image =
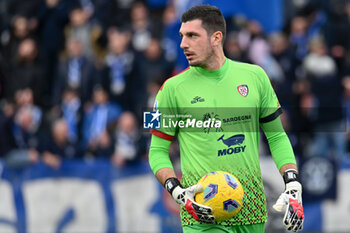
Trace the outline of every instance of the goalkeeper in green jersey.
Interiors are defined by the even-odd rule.
[[[301,195],[302,187],[299,181],[295,157],[289,140],[283,129],[279,116],[282,112],[276,96],[268,78],[263,69],[255,65],[236,62],[226,58],[223,51],[223,43],[226,31],[226,25],[222,13],[215,7],[207,5],[198,5],[186,11],[181,18],[182,24],[179,32],[182,39],[180,47],[183,49],[190,66],[188,69],[165,82],[158,92],[155,103],[155,109],[165,116],[165,112],[170,113],[174,116],[191,115],[198,115],[198,111],[208,111],[205,116],[219,120],[222,124],[216,128],[200,128],[201,124],[195,124],[191,121],[193,126],[199,126],[198,130],[191,130],[180,124],[161,125],[159,129],[151,129],[152,137],[149,155],[149,162],[152,170],[159,181],[181,206],[181,219],[184,232],[264,232],[264,227],[267,220],[266,200],[262,182],[258,152],[259,142],[259,127],[261,127],[267,137],[273,158],[285,182],[285,190],[280,196],[273,208],[278,211],[285,211],[282,224],[289,230],[295,232],[302,229],[304,217]],[[216,221],[210,207],[196,203],[194,199],[195,194],[202,190],[201,185],[196,185],[199,179],[207,173],[219,170],[229,172],[238,178],[243,186],[245,197],[241,211],[232,218],[225,221]],[[182,178],[180,183],[175,174],[169,157],[169,146],[175,134],[179,140],[180,149]],[[238,141],[229,140],[238,137]]]

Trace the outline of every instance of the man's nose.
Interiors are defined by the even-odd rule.
[[[181,41],[180,48],[184,49],[187,48],[188,48],[188,44],[185,38],[183,37]]]

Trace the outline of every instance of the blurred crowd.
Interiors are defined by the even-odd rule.
[[[155,96],[163,82],[186,67],[186,61],[179,48],[180,6],[189,1],[173,0],[161,1],[119,0],[1,0],[0,8],[0,156],[9,166],[18,167],[42,161],[53,168],[59,169],[62,159],[81,159],[108,158],[115,166],[120,167],[146,158],[149,135],[142,130],[142,112],[145,107],[152,107]],[[344,159],[348,151],[349,138],[347,126],[350,121],[350,79],[350,1],[344,0],[320,1],[308,1],[286,0],[283,26],[280,31],[266,34],[260,23],[237,14],[227,17],[227,36],[224,48],[226,56],[234,60],[257,64],[265,69],[284,109],[283,124],[288,132],[297,156],[331,156],[339,160]],[[178,153],[176,147],[171,154]]]

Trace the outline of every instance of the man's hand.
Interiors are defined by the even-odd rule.
[[[194,197],[196,193],[201,192],[204,188],[199,184],[194,185],[185,189],[181,186],[179,181],[175,178],[168,178],[165,183],[165,187],[172,196],[177,203],[185,207],[186,210],[192,215],[194,219],[202,223],[211,224],[215,223],[215,218],[212,214],[212,209],[204,205],[199,204],[194,201]]]
[[[302,186],[296,178],[292,181],[286,182],[286,174],[285,176],[286,188],[284,192],[280,196],[273,207],[276,211],[280,212],[286,207],[284,216],[283,220],[283,224],[286,229],[295,232],[302,230],[303,226],[304,216],[304,212],[302,204],[302,196],[301,198],[302,190]],[[285,172],[288,173],[288,171]]]

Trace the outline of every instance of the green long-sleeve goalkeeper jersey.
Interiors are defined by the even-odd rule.
[[[226,171],[237,177],[243,186],[245,195],[244,204],[239,214],[232,218],[218,224],[227,225],[242,225],[266,222],[267,218],[266,202],[262,180],[258,153],[259,141],[259,124],[263,122],[269,122],[277,118],[281,112],[280,105],[268,78],[264,71],[259,66],[236,62],[227,59],[219,70],[210,71],[197,67],[191,67],[174,77],[167,80],[160,89],[155,102],[155,109],[161,113],[161,128],[152,130],[151,134],[170,140],[176,135],[179,141],[180,149],[182,177],[181,181],[184,187],[195,184],[206,173],[219,170]],[[198,223],[182,208],[181,215],[183,225]],[[154,159],[151,166],[154,173],[167,165]],[[278,169],[285,163],[295,163],[294,155],[292,154],[277,165]],[[193,118],[203,123],[198,124]],[[202,124],[207,120],[210,124]],[[175,123],[182,120],[183,124]],[[213,124],[218,122],[222,124]]]

